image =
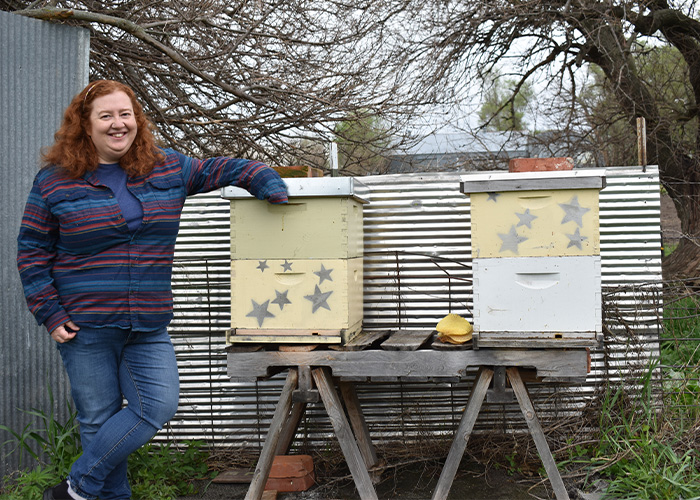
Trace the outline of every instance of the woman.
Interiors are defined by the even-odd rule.
[[[150,124],[132,90],[119,82],[102,80],[91,83],[68,106],[52,147],[44,154],[45,167],[38,172],[27,202],[18,239],[18,266],[29,308],[56,343],[68,375],[80,425],[83,455],[73,463],[69,476],[60,484],[44,492],[44,500],[79,499],[128,499],[127,457],[146,442],[173,417],[178,405],[179,383],[174,350],[166,329],[173,314],[171,279],[174,246],[185,197],[230,185],[241,186],[260,199],[275,203],[287,203],[286,186],[273,169],[254,161],[226,158],[198,160],[155,145]]]

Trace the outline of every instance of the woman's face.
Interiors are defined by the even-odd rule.
[[[121,91],[117,91],[110,94],[98,97],[93,100],[89,119],[88,134],[91,138],[96,148],[100,163],[117,163],[127,152],[135,139],[137,131],[137,126],[132,104],[127,94]]]

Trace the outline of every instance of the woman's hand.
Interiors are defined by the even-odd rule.
[[[56,342],[60,343],[64,343],[69,341],[75,337],[79,328],[75,323],[70,320],[58,327],[51,332],[51,336]]]

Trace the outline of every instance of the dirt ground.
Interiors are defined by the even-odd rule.
[[[493,469],[485,470],[482,465],[473,463],[460,466],[449,494],[448,500],[526,500],[555,498],[549,485],[534,485],[532,480],[519,478],[509,475],[502,469]],[[387,474],[376,487],[379,499],[412,500],[425,500],[430,499],[439,477],[439,471],[431,475],[419,467],[405,469],[396,474]],[[352,480],[346,477],[317,485],[304,492],[292,493],[278,492],[276,496],[270,492],[265,500],[356,500],[360,498]],[[249,486],[248,484],[212,484],[200,484],[200,493],[191,496],[181,497],[176,500],[235,500],[244,499]],[[596,493],[583,493],[573,488],[569,492],[571,500],[596,500],[601,497]]]

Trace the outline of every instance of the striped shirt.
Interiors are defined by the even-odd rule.
[[[149,331],[167,326],[173,315],[171,280],[174,249],[182,209],[187,196],[207,192],[229,185],[242,187],[258,198],[274,203],[287,203],[286,186],[275,171],[259,162],[221,157],[204,160],[194,159],[165,148],[166,158],[147,175],[127,178],[127,188],[141,203],[144,215],[141,224],[135,232],[129,230],[113,192],[92,171],[78,179],[67,178],[57,166],[41,168],[35,179],[25,209],[18,238],[18,267],[28,305],[39,324],[43,324],[49,332],[71,319],[79,326],[131,328],[135,331]]]

